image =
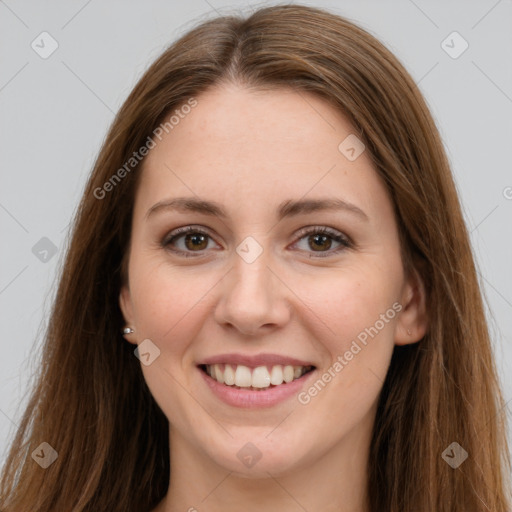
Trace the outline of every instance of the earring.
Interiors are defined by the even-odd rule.
[[[410,329],[407,329],[407,334],[409,335],[413,334],[412,333]]]
[[[134,329],[130,327],[125,327],[123,330],[123,334],[129,334],[134,333]]]

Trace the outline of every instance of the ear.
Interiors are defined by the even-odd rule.
[[[133,311],[133,306],[131,298],[131,294],[128,285],[123,285],[120,292],[119,297],[119,305],[125,321],[126,325],[135,328],[135,325]],[[123,336],[127,341],[131,343],[136,344],[136,338],[135,340],[136,333],[132,333],[130,334],[123,334]]]
[[[402,309],[398,318],[395,333],[395,345],[402,345],[412,344],[421,340],[427,331],[428,325],[428,317],[426,309],[426,297],[425,288],[423,280],[415,268],[414,268],[404,286],[400,304],[402,304]]]

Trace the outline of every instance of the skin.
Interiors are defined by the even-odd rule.
[[[126,323],[136,330],[125,338],[135,345],[148,338],[160,349],[160,356],[147,366],[140,364],[147,384],[170,423],[171,480],[168,493],[155,512],[255,510],[365,512],[367,459],[378,400],[394,346],[418,342],[426,332],[425,289],[418,275],[404,276],[397,227],[389,196],[366,151],[350,162],[337,147],[354,130],[345,118],[324,101],[308,93],[287,90],[251,91],[231,84],[214,87],[196,98],[199,104],[167,134],[147,156],[135,202],[129,258],[129,283],[120,292],[120,304]],[[276,406],[251,410],[229,406],[213,395],[196,366],[203,358],[222,353],[277,353],[312,362],[317,368],[312,384],[350,348],[352,341],[397,302],[403,307],[308,404],[302,405],[295,396]],[[346,211],[317,211],[277,221],[276,208],[283,200],[339,197],[363,209],[368,221]],[[156,202],[181,196],[195,196],[220,203],[228,211],[226,220],[200,213],[166,210],[144,217]],[[197,248],[182,235],[171,247],[193,254],[189,259],[162,246],[162,241],[176,228],[191,225],[200,226],[209,233]],[[300,228],[326,226],[350,238],[356,245],[346,249],[333,239],[314,241],[311,234],[297,234]],[[256,239],[264,252],[250,265],[235,250],[248,235]],[[247,442],[255,444],[262,456],[255,466],[245,467],[236,454]]]

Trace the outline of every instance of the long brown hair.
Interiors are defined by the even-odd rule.
[[[396,348],[381,394],[371,446],[368,480],[370,510],[393,512],[510,512],[510,463],[504,408],[470,242],[447,158],[437,129],[417,85],[396,58],[370,34],[345,19],[320,9],[293,4],[259,9],[248,17],[224,16],[201,23],[168,48],[147,70],[119,111],[101,149],[78,209],[47,332],[37,381],[6,460],[0,488],[0,509],[6,512],[150,511],[166,495],[169,478],[168,422],[149,392],[132,346],[121,335],[123,320],[118,304],[119,290],[126,277],[126,259],[136,187],[144,161],[125,172],[121,179],[104,186],[143,145],[169,113],[212,86],[228,80],[253,89],[287,87],[319,95],[349,119],[356,128],[393,199],[406,271],[417,269],[426,286],[429,330],[420,342]],[[58,451],[58,458],[43,470],[30,455],[44,441]],[[469,454],[466,462],[454,469],[446,461],[443,452],[455,441]]]

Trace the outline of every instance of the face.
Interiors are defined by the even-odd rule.
[[[367,153],[353,143],[339,146],[354,130],[343,116],[314,95],[284,90],[256,92],[233,86],[216,87],[197,97],[197,105],[157,143],[146,158],[134,206],[128,284],[121,290],[120,303],[126,322],[136,330],[126,338],[143,352],[141,367],[150,390],[170,422],[171,449],[245,476],[277,475],[309,467],[327,454],[346,454],[368,441],[374,420],[377,401],[395,345],[416,342],[424,333],[420,315],[421,285],[404,275],[397,228],[390,198]],[[331,208],[319,207],[320,201],[330,201]]]

